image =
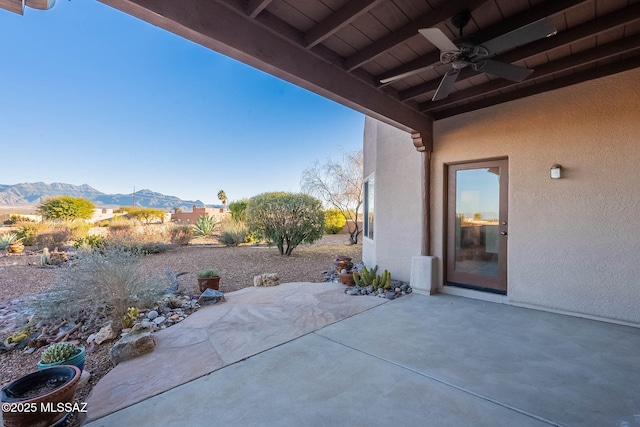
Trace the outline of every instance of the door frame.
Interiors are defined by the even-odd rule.
[[[456,195],[455,180],[449,179],[452,171],[500,166],[499,221],[499,233],[508,232],[509,169],[508,157],[498,157],[486,159],[447,163],[444,166],[444,198],[443,202],[444,212],[443,230],[444,256],[443,268],[444,285],[460,287],[507,295],[507,270],[508,234],[503,235],[499,234],[498,276],[495,278],[458,272],[456,275],[469,283],[463,283],[459,280],[455,281],[449,279],[451,264],[455,259],[455,245],[451,244],[450,236],[455,234],[455,220],[452,224],[449,218],[451,211],[455,212]]]

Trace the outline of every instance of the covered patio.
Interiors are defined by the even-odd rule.
[[[429,296],[413,294],[372,307],[379,298],[346,296],[334,285],[312,284],[284,284],[296,288],[296,301],[260,308],[263,334],[254,328],[255,322],[239,323],[233,332],[237,343],[245,342],[234,353],[264,339],[271,340],[271,328],[294,328],[288,318],[307,294],[327,293],[334,306],[357,302],[359,313],[291,340],[285,338],[265,349],[184,384],[162,390],[163,382],[156,382],[157,395],[95,420],[89,400],[89,426],[140,425],[275,425],[352,426],[356,425],[449,426],[632,426],[640,424],[640,336],[636,328],[448,295]],[[229,309],[223,305],[210,307],[197,312],[188,320],[208,329],[211,337],[229,335],[224,323],[215,322],[217,311]],[[146,365],[160,367],[169,378],[187,362],[160,349],[146,356]],[[285,292],[278,289],[246,289],[239,297],[253,299],[261,306],[268,293]],[[104,378],[112,384],[132,383],[132,379],[118,368]],[[318,322],[317,312],[308,309],[295,323]],[[143,376],[133,381],[154,383],[151,377]],[[102,416],[111,412],[103,406],[100,410]],[[181,341],[186,342],[190,337],[181,333]]]

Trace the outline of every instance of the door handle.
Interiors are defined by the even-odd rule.
[[[507,231],[504,231],[500,232],[500,234],[504,236],[507,235]]]

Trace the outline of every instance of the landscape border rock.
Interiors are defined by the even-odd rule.
[[[152,330],[140,324],[136,324],[125,336],[115,343],[109,352],[110,359],[115,367],[117,365],[123,361],[131,359],[153,351],[156,344]]]
[[[279,286],[280,282],[278,275],[274,273],[266,273],[254,277],[253,283],[254,287],[264,287]]]
[[[202,306],[211,305],[215,304],[219,302],[225,302],[224,293],[208,288],[201,294],[199,300],[198,298],[198,303]]]

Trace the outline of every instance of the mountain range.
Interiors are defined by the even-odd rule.
[[[63,183],[53,183],[49,184],[41,182],[35,183],[23,183],[12,185],[6,185],[0,184],[0,207],[34,207],[40,205],[46,198],[58,196],[69,196],[86,198],[94,202],[97,207],[106,208],[117,208],[123,206],[131,206],[134,199],[134,194],[105,194],[86,184],[80,185],[75,185]],[[199,207],[205,206],[201,200],[192,201],[181,199],[177,197],[162,194],[146,189],[135,192],[135,205],[139,207],[147,207],[171,210],[178,208],[188,211],[195,205]]]

